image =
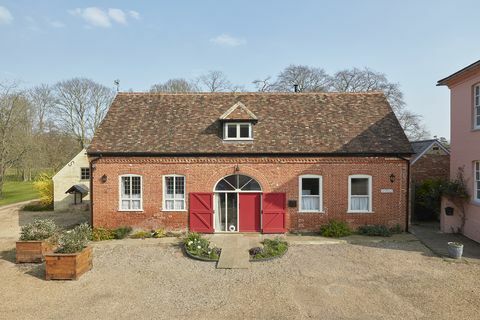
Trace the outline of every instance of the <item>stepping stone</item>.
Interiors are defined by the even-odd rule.
[[[222,251],[217,265],[217,269],[247,269],[251,266],[249,260],[250,258],[248,250],[249,250],[249,241],[240,235],[230,235],[223,243]]]

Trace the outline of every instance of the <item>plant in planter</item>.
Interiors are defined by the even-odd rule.
[[[184,247],[187,253],[191,256],[205,260],[218,260],[221,253],[221,248],[211,247],[209,241],[198,233],[189,233],[184,240]]]
[[[264,248],[258,247],[250,248],[249,253],[252,260],[266,260],[282,256],[285,254],[288,249],[288,244],[284,239],[278,238],[272,239],[265,239],[262,243]]]
[[[21,233],[20,240],[16,242],[16,263],[35,263],[42,262],[46,253],[53,251],[56,244],[56,237],[58,229],[54,221],[50,219],[36,219],[31,223],[26,225],[21,228]]]
[[[468,191],[467,184],[464,177],[464,168],[459,166],[456,178],[450,181],[446,181],[441,188],[442,196],[446,197],[446,198],[458,208],[458,212],[460,217],[461,224],[458,230],[451,230],[454,232],[463,233],[464,228],[466,220],[465,209],[465,205],[470,201],[470,196]]]
[[[66,231],[59,237],[59,249],[53,253],[47,254],[45,258],[46,274],[46,280],[56,279],[65,280],[77,279],[84,273],[90,270],[93,266],[92,259],[92,247],[88,246],[88,242],[92,237],[92,231],[89,225],[85,223],[83,223],[72,230]]]
[[[451,258],[455,259],[459,259],[462,257],[463,251],[463,244],[458,242],[448,242],[448,253]]]

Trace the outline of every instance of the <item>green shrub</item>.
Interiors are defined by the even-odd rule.
[[[56,251],[59,253],[74,253],[82,251],[88,244],[89,241],[92,237],[92,230],[87,223],[84,223],[71,230],[63,232],[59,239],[60,248]]]
[[[155,238],[161,238],[166,237],[166,233],[164,229],[162,228],[161,228],[154,230],[152,233],[152,237]]]
[[[249,250],[250,255],[254,259],[259,259],[270,258],[283,255],[287,251],[288,247],[288,243],[282,239],[278,237],[274,239],[266,239],[262,242],[263,248],[256,247]]]
[[[197,233],[188,233],[184,240],[185,249],[191,254],[195,256],[206,258],[214,260],[218,260],[219,256],[221,252],[221,249],[214,247],[210,247],[210,242],[205,238],[201,235]]]
[[[401,234],[403,232],[403,228],[399,225],[401,224],[396,224],[394,227],[390,228],[390,232],[393,234]]]
[[[150,238],[152,237],[152,233],[148,231],[146,231],[140,230],[131,235],[130,237],[136,239],[141,239]]]
[[[53,204],[53,184],[52,175],[49,173],[41,173],[36,179],[35,183],[34,181],[34,186],[40,195],[40,200],[41,204],[46,206],[49,205]]]
[[[102,241],[115,239],[115,232],[112,230],[100,227],[93,229],[92,236],[93,241]]]
[[[58,229],[55,223],[52,219],[35,219],[33,222],[26,225],[21,228],[21,232],[20,241],[39,241],[47,239],[55,235]]]
[[[22,207],[22,211],[38,212],[39,211],[52,211],[54,210],[53,203],[49,204],[43,204],[40,202],[36,202],[34,203],[28,204]]]
[[[330,220],[328,224],[321,226],[320,231],[321,235],[327,237],[336,237],[334,238],[341,237],[351,235],[351,230],[346,222],[342,221],[332,220]]]
[[[127,237],[132,231],[132,228],[128,226],[123,226],[125,227],[120,227],[114,230],[113,229],[114,238],[117,239],[123,239]]]
[[[363,225],[365,226],[360,226],[357,230],[359,234],[370,236],[379,236],[388,237],[392,236],[392,233],[386,226],[382,225]]]

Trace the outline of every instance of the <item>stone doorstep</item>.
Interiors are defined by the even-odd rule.
[[[222,247],[222,250],[217,266],[218,269],[247,269],[251,266],[249,260],[250,258],[248,250],[250,241],[242,235],[230,235],[221,238],[223,244],[217,246]]]

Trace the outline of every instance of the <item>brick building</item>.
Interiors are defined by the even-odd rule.
[[[290,231],[317,231],[321,225],[332,219],[347,221],[353,227],[366,224],[400,225],[406,229],[408,218],[408,177],[409,157],[412,153],[410,144],[383,94],[379,93],[207,93],[185,94],[119,93],[115,99],[105,119],[97,131],[88,152],[92,170],[92,221],[95,226],[115,227],[126,225],[148,229],[162,227],[173,230],[191,230],[201,232],[253,232],[276,233]]]
[[[448,180],[450,176],[450,152],[441,142],[436,139],[431,139],[429,140],[415,141],[411,143],[414,154],[411,159],[411,181],[413,185],[418,184],[428,179],[441,179]]]

